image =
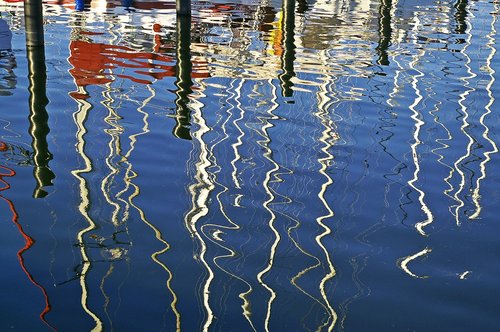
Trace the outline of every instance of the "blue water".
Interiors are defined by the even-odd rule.
[[[27,50],[22,3],[0,2],[0,43],[6,50],[0,52],[0,262],[0,331],[47,331],[497,331],[500,324],[499,241],[500,184],[498,91],[500,4],[492,1],[273,1],[193,2],[193,18],[175,23],[175,2],[87,2],[81,12],[71,3],[44,3],[44,47]]]

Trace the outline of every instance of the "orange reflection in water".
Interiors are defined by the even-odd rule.
[[[51,307],[47,292],[44,287],[35,280],[27,268],[24,261],[23,254],[27,251],[34,245],[35,241],[32,237],[25,233],[22,226],[19,222],[18,218],[18,214],[12,201],[1,194],[4,191],[10,189],[10,184],[3,178],[9,178],[15,176],[16,172],[12,169],[6,166],[0,165],[0,198],[7,203],[12,214],[11,220],[16,226],[19,232],[22,236],[25,242],[25,246],[17,252],[17,256],[22,269],[27,276],[31,283],[41,290],[45,301],[45,307],[40,314],[40,319],[53,330],[57,331],[45,318],[46,314],[51,311]],[[7,144],[0,141],[0,151],[5,151],[9,148]]]

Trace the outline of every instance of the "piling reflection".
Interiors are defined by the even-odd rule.
[[[296,57],[295,52],[295,12],[296,0],[284,0],[283,3],[282,16],[283,14],[282,22],[283,40],[282,44],[284,49],[281,58],[282,63],[281,68],[282,72],[279,76],[282,89],[282,93],[284,97],[292,97],[293,93],[292,89],[293,85],[292,79],[295,77],[294,66],[294,62]]]
[[[37,183],[32,197],[41,198],[47,196],[46,186],[51,186],[55,175],[49,167],[49,163],[52,158],[47,141],[47,137],[50,131],[48,123],[49,117],[46,108],[49,102],[46,90],[46,82],[47,78],[45,60],[45,50],[43,46],[38,46],[34,47],[28,47],[27,52],[29,75],[29,85],[30,96],[29,100],[30,110],[30,114],[29,119],[30,123],[30,127],[29,131],[32,138],[33,157],[34,165],[34,175]]]
[[[391,22],[392,14],[392,0],[382,0],[379,6],[379,31],[380,35],[378,45],[376,49],[379,56],[377,63],[381,65],[389,65],[388,55],[387,50],[391,43],[392,33],[392,26]]]
[[[177,88],[176,93],[176,98],[175,102],[176,106],[176,124],[173,134],[177,137],[185,139],[191,139],[191,136],[189,132],[190,125],[189,94],[192,93],[192,86],[193,84],[191,78],[192,73],[191,48],[191,16],[189,15],[177,16],[176,25],[176,82],[175,84]]]

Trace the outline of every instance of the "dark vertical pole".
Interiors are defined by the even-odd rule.
[[[381,3],[379,7],[379,41],[376,50],[378,57],[377,63],[380,65],[389,65],[388,55],[387,51],[390,45],[392,37],[391,16],[392,4],[392,0],[381,0]]]
[[[33,141],[32,145],[34,153],[34,176],[37,182],[33,196],[36,198],[47,196],[47,192],[43,188],[44,186],[51,185],[55,176],[48,166],[49,161],[52,157],[48,149],[48,145],[46,137],[49,132],[48,121],[48,115],[46,111],[46,105],[49,103],[46,95],[46,72],[44,42],[43,15],[42,0],[24,0],[25,25],[26,35],[26,42],[29,76],[29,89],[30,95],[29,99],[30,113],[29,119],[30,123],[30,133]]]
[[[292,97],[293,93],[292,87],[294,86],[291,80],[295,75],[294,69],[295,53],[295,44],[294,40],[295,28],[295,0],[283,0],[283,25],[282,30],[284,34],[284,38],[283,42],[284,46],[284,51],[282,57],[282,72],[279,76],[281,83],[283,96],[288,97]]]
[[[190,123],[190,111],[188,106],[189,100],[189,94],[192,93],[192,85],[193,85],[191,76],[192,72],[191,51],[190,53],[191,39],[191,16],[177,16],[176,37],[176,90],[176,98],[175,102],[176,106],[176,125],[173,134],[177,137],[185,139],[192,139],[189,131]]]
[[[30,114],[29,118],[30,126],[29,131],[32,138],[32,142],[34,167],[34,176],[37,183],[32,197],[39,198],[45,197],[48,193],[42,188],[51,185],[55,176],[48,166],[52,156],[48,149],[47,136],[50,131],[48,124],[48,114],[46,110],[49,101],[46,95],[46,81],[47,77],[46,72],[44,48],[42,45],[37,47],[28,47],[27,52],[29,75],[29,100]]]
[[[191,0],[176,0],[176,8],[177,16],[191,16]]]
[[[27,48],[32,47],[44,46],[43,16],[42,0],[24,0],[24,15],[25,19],[26,41]]]
[[[460,35],[464,35],[467,29],[467,22],[466,24],[467,17],[468,11],[467,13],[468,0],[457,0],[454,6],[455,10],[455,15],[456,24],[455,33]],[[465,38],[457,38],[457,44],[461,44],[465,43]]]

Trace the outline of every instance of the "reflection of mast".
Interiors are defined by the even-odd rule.
[[[49,167],[49,161],[53,158],[48,148],[47,137],[50,130],[48,124],[48,115],[46,109],[48,102],[46,94],[46,77],[45,54],[43,45],[36,47],[28,47],[27,52],[29,75],[29,89],[30,95],[29,99],[30,113],[29,119],[30,125],[29,131],[32,138],[32,145],[34,153],[34,176],[37,183],[32,197],[39,198],[45,197],[47,193],[43,188],[52,184],[52,180],[56,177]]]
[[[282,88],[282,93],[284,97],[292,97],[293,93],[292,89],[293,85],[291,79],[295,77],[294,67],[295,55],[295,44],[294,40],[295,28],[295,0],[283,0],[283,26],[282,30],[284,34],[283,43],[284,47],[284,51],[281,57],[281,67],[282,72],[279,76],[280,83]]]
[[[77,128],[76,135],[76,151],[83,161],[84,165],[81,169],[72,170],[71,174],[78,180],[79,184],[80,201],[78,208],[81,215],[87,223],[87,227],[82,228],[77,234],[77,242],[80,252],[82,261],[81,266],[81,270],[78,276],[79,278],[81,290],[81,305],[83,310],[94,320],[95,326],[91,332],[103,331],[103,324],[101,318],[96,315],[88,306],[88,299],[87,274],[91,271],[92,264],[87,250],[87,246],[84,240],[84,236],[89,232],[97,227],[89,212],[91,204],[89,191],[87,181],[83,175],[90,173],[93,169],[92,161],[85,152],[86,143],[85,138],[87,131],[85,124],[90,110],[94,106],[83,98],[74,97],[79,109],[73,115],[73,120]],[[77,91],[69,94],[72,96],[87,96],[88,94],[84,87],[79,85],[76,79]],[[82,21],[78,20],[74,22],[76,26],[82,26],[85,15],[78,16]]]
[[[413,58],[409,65],[410,68],[419,74],[413,75],[411,85],[416,94],[414,102],[409,107],[412,112],[411,119],[415,121],[415,128],[413,134],[414,142],[411,146],[412,158],[415,168],[412,179],[407,182],[411,188],[418,192],[419,196],[418,198],[421,206],[421,210],[425,213],[426,219],[415,224],[415,227],[422,236],[427,236],[424,230],[425,227],[433,222],[434,217],[431,211],[425,202],[425,192],[417,187],[415,184],[419,179],[420,167],[420,160],[418,154],[418,147],[423,143],[420,139],[420,131],[425,122],[419,118],[419,113],[416,108],[419,105],[423,98],[420,90],[418,86],[420,80],[424,75],[421,71],[416,68],[417,63],[425,54],[425,50],[420,50]],[[424,256],[431,252],[431,248],[425,248],[417,253],[400,259],[398,265],[404,272],[413,277],[418,278],[418,276],[410,271],[407,266],[411,261],[419,257]],[[417,12],[415,15],[414,31],[417,32],[420,25],[420,20]],[[416,34],[413,38],[417,38]]]
[[[261,131],[264,139],[258,142],[259,144],[264,150],[263,156],[274,166],[266,172],[262,185],[268,197],[268,199],[262,204],[264,209],[270,214],[268,225],[275,237],[270,250],[269,261],[266,267],[258,273],[257,278],[260,284],[264,286],[269,291],[270,295],[267,306],[267,311],[265,321],[265,331],[268,332],[271,313],[272,304],[276,296],[276,292],[268,285],[264,282],[263,278],[273,267],[277,247],[281,239],[281,237],[275,226],[276,215],[269,205],[275,200],[275,196],[269,185],[273,176],[280,168],[280,167],[273,158],[272,150],[270,147],[271,139],[268,130],[274,126],[271,120],[276,120],[279,118],[272,113],[279,107],[279,103],[274,103],[273,107],[267,111],[269,118],[264,120],[264,124]],[[276,99],[276,89],[270,80],[269,83],[272,86],[274,99]]]
[[[472,34],[471,33],[471,26],[464,20],[465,30],[464,32],[467,36],[465,40],[465,45],[461,52],[465,59],[464,65],[467,70],[468,75],[461,78],[464,83],[464,88],[466,89],[460,96],[458,103],[462,112],[462,125],[460,129],[464,135],[468,138],[468,143],[466,149],[466,153],[462,156],[454,163],[454,167],[459,175],[460,177],[460,182],[458,190],[454,193],[454,199],[458,204],[451,207],[451,208],[455,208],[454,214],[457,225],[460,225],[460,210],[464,207],[465,203],[464,200],[459,197],[466,185],[466,176],[463,168],[465,168],[463,161],[464,161],[472,155],[472,150],[474,142],[474,138],[466,131],[470,128],[469,119],[469,113],[465,102],[469,94],[476,89],[470,86],[470,80],[478,76],[472,70],[470,65],[471,59],[466,52],[467,48],[471,45]]]
[[[86,143],[84,137],[87,131],[84,123],[92,106],[88,101],[76,99],[80,109],[74,115],[74,120],[77,127],[76,139],[77,141],[76,148],[77,152],[84,161],[84,168],[71,171],[72,175],[79,181],[80,201],[78,208],[81,214],[87,222],[88,226],[80,230],[77,235],[78,244],[82,258],[82,268],[80,274],[80,284],[82,292],[81,297],[81,304],[84,311],[94,320],[95,324],[93,331],[102,331],[103,325],[101,320],[88,306],[88,292],[86,279],[87,275],[91,268],[91,261],[86,249],[86,245],[84,241],[85,234],[96,228],[96,225],[90,216],[89,212],[90,206],[90,193],[88,188],[86,179],[82,175],[92,172],[92,162],[85,152],[85,147]],[[79,88],[79,92],[86,94],[83,88]]]
[[[240,281],[246,285],[248,289],[237,296],[244,302],[241,306],[243,310],[242,314],[250,325],[253,331],[257,331],[254,326],[251,315],[252,309],[248,296],[252,293],[253,289],[250,283],[222,266],[218,261],[224,259],[233,258],[238,255],[234,250],[227,246],[223,245],[218,237],[217,232],[224,233],[219,229],[233,230],[238,230],[242,228],[230,217],[223,203],[222,198],[224,194],[228,193],[229,188],[220,182],[216,183],[223,188],[216,196],[220,211],[231,226],[226,226],[210,224],[203,225],[201,229],[205,236],[215,244],[229,252],[228,254],[214,257],[213,261],[216,266],[231,277]],[[234,154],[234,158],[231,162],[233,170],[232,187],[241,189],[237,177],[237,171],[236,163],[241,157],[238,147],[242,144],[241,140],[244,134],[238,124],[244,115],[244,110],[241,104],[241,89],[245,80],[239,80],[237,87],[233,89],[234,84],[238,80],[234,79],[229,85],[228,93],[232,95],[225,102],[231,106],[228,110],[228,116],[221,126],[222,131],[224,135],[218,143],[213,144],[211,149],[213,157],[215,153],[213,152],[215,145],[231,137],[227,130],[227,125],[233,116],[232,110],[236,109],[240,111],[240,117],[231,122],[237,127],[241,134],[236,140],[241,144],[231,144]],[[218,230],[210,236],[204,229],[217,226]],[[238,200],[242,197],[239,194],[235,200],[234,206],[239,206]],[[236,105],[233,105],[231,99],[233,99]],[[218,162],[214,158],[214,165]]]
[[[49,300],[48,295],[44,287],[36,281],[28,270],[25,264],[23,254],[31,248],[36,241],[27,234],[26,234],[22,226],[19,222],[18,218],[18,214],[16,210],[12,201],[1,195],[0,194],[0,198],[7,202],[12,213],[12,222],[15,224],[25,241],[25,246],[18,251],[17,256],[22,269],[27,276],[31,283],[41,290],[42,293],[45,300],[45,306],[44,310],[40,313],[40,317],[43,322],[52,329],[56,332],[56,329],[48,323],[45,317],[47,313],[51,311],[51,306]],[[11,177],[15,175],[15,171],[7,167],[0,165],[0,169],[8,172],[6,173],[0,172],[0,183],[1,185],[0,192],[10,189],[10,185],[5,181],[4,177]]]
[[[377,63],[380,65],[389,65],[387,50],[390,45],[392,32],[391,20],[392,0],[381,0],[379,8],[379,36],[380,34],[378,45],[375,51],[378,53],[378,57]]]
[[[416,93],[416,97],[413,103],[409,107],[412,112],[411,118],[415,121],[415,129],[413,133],[414,142],[411,146],[413,162],[415,166],[415,170],[412,178],[407,184],[419,193],[419,201],[421,205],[421,210],[426,214],[426,219],[415,224],[415,226],[421,235],[427,235],[424,230],[424,227],[432,223],[434,219],[433,215],[429,208],[425,202],[425,192],[414,185],[419,180],[420,166],[420,161],[418,153],[418,147],[423,143],[420,139],[420,130],[425,123],[419,116],[419,112],[415,109],[419,105],[423,98],[420,90],[418,86],[419,79],[425,75],[419,70],[415,68],[415,66],[419,60],[424,56],[425,52],[424,50],[418,52],[414,59],[410,64],[410,68],[417,71],[419,73],[413,76],[411,85]],[[419,27],[420,22],[418,16],[416,16],[415,29]]]
[[[176,98],[175,102],[176,106],[176,125],[173,131],[174,136],[185,139],[192,139],[189,131],[190,123],[189,96],[192,92],[192,85],[193,85],[191,77],[192,69],[191,53],[190,51],[191,43],[190,39],[191,35],[191,16],[177,16],[176,26],[177,50],[176,55],[177,59],[176,64]]]
[[[140,219],[154,232],[156,239],[165,246],[151,255],[151,259],[163,269],[167,272],[168,276],[166,283],[167,288],[172,296],[171,308],[176,318],[176,331],[181,331],[181,316],[176,306],[178,298],[171,285],[173,274],[170,270],[164,263],[160,261],[158,257],[166,252],[170,249],[170,244],[164,239],[160,230],[148,220],[145,213],[133,200],[140,195],[140,187],[133,182],[133,179],[139,175],[133,170],[132,163],[128,161],[134,149],[138,136],[149,133],[149,124],[148,122],[149,114],[142,109],[155,97],[155,91],[149,84],[146,88],[151,92],[151,96],[145,99],[137,111],[143,115],[143,124],[142,131],[129,137],[131,142],[129,151],[125,154],[124,159],[128,166],[125,175],[125,180],[127,187],[121,193],[128,190],[128,185],[133,186],[133,191],[128,199],[128,203],[137,210],[140,216]]]
[[[484,127],[483,138],[488,141],[493,148],[489,151],[484,152],[484,158],[480,165],[481,175],[476,182],[476,186],[473,191],[472,198],[476,208],[474,213],[468,218],[473,219],[478,218],[481,212],[480,197],[480,183],[486,176],[486,165],[491,159],[490,155],[498,152],[498,148],[496,144],[489,136],[489,127],[484,123],[485,119],[492,111],[491,107],[495,101],[495,98],[492,90],[495,80],[495,71],[492,65],[492,61],[496,53],[495,42],[496,31],[495,27],[498,9],[498,4],[494,2],[495,10],[492,14],[491,31],[487,36],[488,40],[487,47],[491,49],[491,51],[486,60],[486,66],[490,79],[486,87],[486,90],[489,98],[489,102],[485,107],[486,112],[482,114],[479,120],[480,124]]]
[[[321,85],[322,91],[318,94],[320,101],[318,104],[318,111],[314,114],[319,118],[324,129],[319,140],[323,145],[321,149],[325,157],[317,159],[321,167],[319,172],[322,176],[324,181],[318,194],[318,197],[327,211],[325,215],[316,218],[316,221],[323,230],[323,232],[315,238],[318,245],[324,252],[328,269],[328,273],[323,278],[320,283],[319,288],[329,316],[329,320],[325,323],[329,324],[328,331],[332,331],[337,321],[337,314],[328,300],[325,287],[326,282],[334,277],[336,273],[329,253],[322,241],[323,238],[331,233],[331,230],[324,221],[332,218],[334,213],[325,196],[326,191],[334,183],[331,177],[328,173],[328,169],[334,157],[329,150],[338,139],[338,134],[334,131],[335,125],[329,115],[329,111],[331,99],[326,92],[334,92],[328,90],[328,82],[333,79],[326,75],[324,84]]]
[[[209,201],[210,195],[215,187],[212,177],[208,170],[211,165],[211,154],[207,143],[204,136],[211,130],[202,115],[201,109],[203,105],[197,102],[193,114],[193,120],[199,129],[193,133],[193,141],[197,143],[199,150],[199,155],[194,167],[196,171],[194,183],[190,185],[188,189],[191,196],[191,208],[184,218],[186,227],[192,237],[196,239],[200,247],[198,252],[194,254],[202,263],[208,274],[207,280],[204,283],[202,291],[203,303],[205,310],[207,316],[203,326],[203,331],[208,331],[213,321],[214,317],[209,301],[209,294],[210,285],[214,277],[214,273],[205,258],[207,246],[203,238],[197,228],[199,220],[207,215],[209,211]]]

